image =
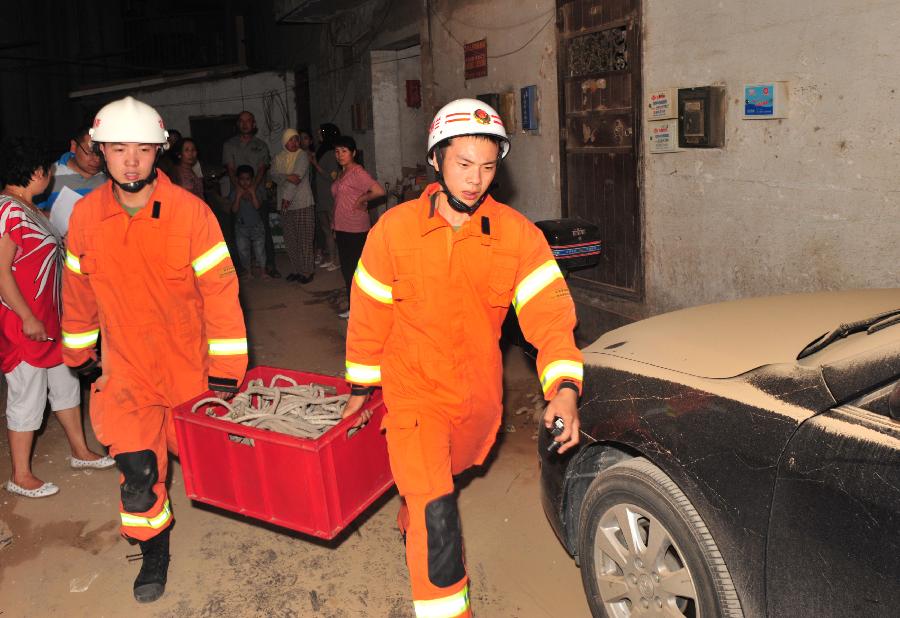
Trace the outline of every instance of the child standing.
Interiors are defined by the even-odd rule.
[[[265,230],[263,221],[260,214],[261,200],[259,195],[253,186],[254,171],[251,166],[241,165],[236,169],[237,186],[232,189],[230,200],[232,204],[232,212],[236,214],[235,233],[237,247],[242,268],[241,276],[248,276],[251,272],[256,276],[260,276],[264,279],[270,278],[263,268],[265,264]],[[257,266],[251,270],[251,249]]]

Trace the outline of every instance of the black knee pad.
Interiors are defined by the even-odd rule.
[[[124,509],[132,513],[142,513],[150,509],[155,503],[158,496],[151,490],[158,479],[157,457],[151,449],[142,451],[121,453],[115,456],[117,466],[124,476],[124,480],[120,486],[121,498]]]
[[[456,498],[454,494],[448,494],[427,503],[425,511],[425,517],[428,545],[428,569],[429,579],[435,586],[446,587],[459,582],[465,575],[465,568],[463,562],[461,527]]]

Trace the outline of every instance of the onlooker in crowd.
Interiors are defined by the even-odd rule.
[[[167,142],[167,151],[172,153],[175,149],[175,146],[183,137],[181,132],[176,129],[172,129],[168,131]]]
[[[349,318],[349,295],[353,276],[371,226],[368,211],[369,200],[384,196],[385,190],[364,168],[355,161],[357,150],[355,140],[348,136],[340,136],[334,139],[334,153],[341,170],[331,186],[331,191],[335,201],[334,220],[335,239],[348,295],[346,308],[339,313],[340,318]]]
[[[173,179],[177,169],[179,162],[176,156],[176,146],[182,138],[181,132],[175,129],[169,131],[165,148],[160,157],[158,167],[168,176]]]
[[[334,200],[331,191],[331,185],[339,169],[334,153],[334,139],[340,135],[340,130],[336,125],[329,123],[320,125],[319,137],[320,142],[316,152],[316,159],[318,163],[315,175],[315,206],[317,223],[316,238],[317,242],[316,247],[321,253],[320,266],[328,270],[335,270],[340,266],[333,231]]]
[[[46,157],[39,143],[33,139],[8,139],[0,148],[0,185],[4,185],[0,197],[0,365],[8,384],[6,411],[12,466],[12,476],[5,488],[12,493],[34,498],[50,496],[60,491],[55,484],[42,481],[33,474],[30,461],[35,432],[42,424],[49,393],[50,404],[66,434],[71,451],[70,466],[74,468],[108,468],[115,464],[114,459],[95,454],[87,448],[81,417],[79,380],[62,361],[60,317],[60,271],[64,259],[59,236],[33,202],[34,198],[46,190],[50,182],[49,168],[52,157]]]
[[[265,253],[266,259],[265,265],[266,271],[271,277],[277,278],[281,276],[275,265],[274,245],[271,232],[267,205],[261,197],[264,193],[256,190],[264,187],[266,172],[270,162],[270,156],[267,144],[255,136],[257,129],[254,115],[248,111],[242,111],[238,117],[237,124],[238,134],[227,140],[223,146],[223,162],[227,169],[232,189],[237,185],[237,168],[242,165],[248,165],[253,171],[253,188],[260,200],[259,216],[264,228]]]
[[[292,273],[287,276],[287,281],[298,281],[305,284],[313,280],[315,266],[314,251],[315,212],[309,174],[316,163],[314,153],[310,151],[311,139],[308,133],[304,131],[299,133],[294,129],[290,128],[285,130],[282,136],[283,150],[274,159],[271,176],[277,184],[277,203],[280,209],[286,247],[292,268]]]
[[[263,269],[265,262],[265,233],[262,219],[260,215],[262,208],[261,188],[254,184],[254,169],[247,165],[242,165],[237,168],[235,181],[230,198],[232,205],[232,212],[236,214],[235,225],[235,232],[236,242],[243,270],[241,276],[250,274],[259,275],[261,270],[262,278],[266,279],[270,277]],[[251,247],[256,264],[256,270],[251,269]]]
[[[103,184],[107,179],[102,169],[101,159],[98,154],[94,151],[89,133],[90,126],[84,126],[78,129],[70,142],[70,149],[59,158],[51,167],[50,174],[52,178],[49,188],[49,192],[45,191],[42,200],[36,202],[37,206],[42,209],[50,210],[65,187],[81,196],[86,195],[95,188]],[[66,229],[60,229],[61,233],[65,234]]]
[[[172,153],[177,165],[174,169],[171,180],[194,194],[204,200],[204,189],[202,176],[198,175],[195,170],[198,159],[198,150],[193,139],[187,137],[179,140],[174,147]]]

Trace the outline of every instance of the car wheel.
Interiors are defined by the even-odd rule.
[[[617,464],[601,472],[589,487],[580,511],[578,546],[583,582],[588,602],[595,617],[619,618],[632,617],[716,617],[741,618],[743,613],[728,570],[708,529],[690,502],[674,482],[657,467],[644,458],[635,458]]]

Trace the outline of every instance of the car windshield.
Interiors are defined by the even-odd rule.
[[[865,331],[870,334],[896,324],[900,323],[900,308],[884,312],[868,318],[847,324],[842,324],[832,330],[825,333],[809,344],[798,354],[797,361],[823,349],[832,343],[851,334]]]

